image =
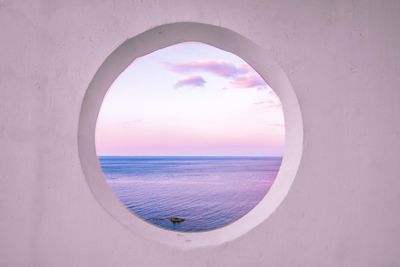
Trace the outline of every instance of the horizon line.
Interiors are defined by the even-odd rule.
[[[283,157],[283,155],[97,155],[97,157]]]

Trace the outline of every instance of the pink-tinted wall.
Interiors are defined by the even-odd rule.
[[[0,266],[209,266],[228,267],[251,266],[400,266],[400,140],[400,36],[398,29],[400,25],[400,1],[177,1],[13,1],[1,0],[0,5],[0,171]],[[82,101],[90,82],[105,58],[127,39],[158,25],[182,21],[190,21],[219,25],[235,31],[273,52],[276,59],[288,76],[298,97],[304,124],[304,143],[302,160],[295,180],[285,200],[267,220],[248,233],[230,242],[215,246],[184,250],[135,235],[106,212],[93,195],[85,179],[78,153],[78,127]]]

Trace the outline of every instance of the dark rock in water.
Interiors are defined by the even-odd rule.
[[[177,217],[174,217],[170,218],[170,221],[175,224],[176,223],[180,223],[186,221],[184,220],[186,219]]]

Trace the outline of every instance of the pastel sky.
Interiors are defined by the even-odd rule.
[[[96,131],[96,145],[97,155],[168,156],[281,156],[284,149],[284,116],[279,98],[257,73],[257,72],[238,56],[205,44],[196,42],[185,42],[161,49],[137,59],[121,73],[111,86],[105,97],[97,120]]]

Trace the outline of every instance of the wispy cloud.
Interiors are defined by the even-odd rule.
[[[141,119],[136,119],[128,121],[127,121],[122,124],[123,127],[133,127],[137,125],[138,124],[142,123],[143,120]]]
[[[251,75],[243,76],[239,77],[232,81],[232,83],[235,87],[240,88],[246,88],[257,87],[261,87],[266,85],[265,81],[257,74],[253,74]]]
[[[203,87],[206,82],[203,78],[204,77],[198,76],[192,76],[188,78],[183,80],[178,81],[174,86],[175,88],[179,88],[184,86],[199,87]]]
[[[277,99],[269,99],[265,100],[256,102],[253,103],[256,105],[261,105],[265,106],[269,108],[281,108],[281,104],[279,100]]]
[[[270,126],[274,127],[283,128],[285,126],[284,123],[269,123]]]
[[[203,61],[195,61],[186,63],[178,64],[173,64],[167,63],[167,68],[172,71],[183,74],[199,72],[206,72],[214,74],[222,77],[229,78],[233,78],[247,73],[249,69],[244,66],[238,67],[233,64],[222,61],[205,60]]]
[[[252,69],[252,68],[245,64],[238,66],[228,62],[212,60],[204,60],[200,61],[196,61],[185,63],[178,64],[166,63],[167,68],[171,71],[181,74],[186,74],[204,72],[213,74],[230,80],[230,84],[237,88],[248,88],[261,87],[266,86],[265,81],[261,78],[259,74]]]

